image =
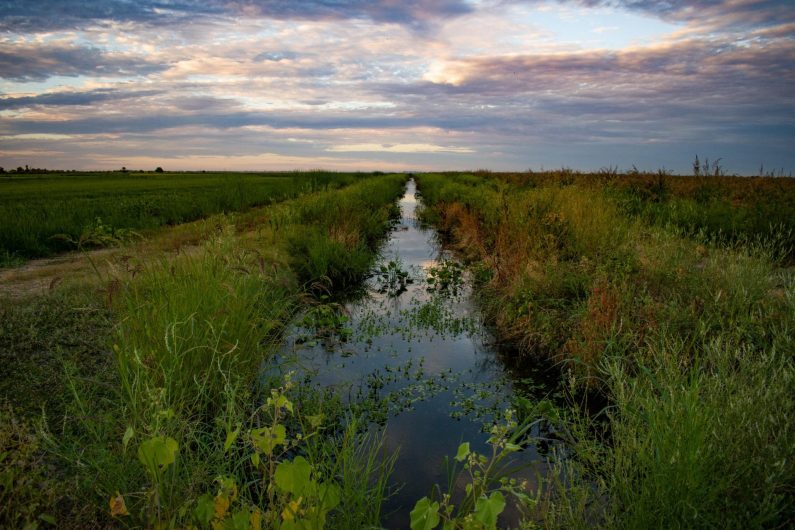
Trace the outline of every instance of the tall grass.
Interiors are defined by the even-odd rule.
[[[795,408],[792,328],[795,323],[795,278],[791,270],[778,271],[780,239],[776,234],[763,234],[754,240],[715,241],[627,211],[611,180],[598,185],[569,176],[528,183],[499,180],[487,175],[455,176],[423,175],[417,180],[428,207],[424,216],[445,230],[477,269],[483,306],[500,334],[523,346],[524,363],[539,357],[554,360],[567,377],[573,405],[564,410],[565,421],[559,427],[574,454],[558,461],[548,476],[548,498],[539,516],[549,527],[665,528],[772,527],[784,525],[795,513],[792,491],[795,484],[795,431],[790,420]],[[600,412],[577,406],[586,394],[599,395],[609,405]]]
[[[296,300],[293,287],[287,277],[280,278],[258,268],[256,256],[241,251],[229,235],[222,235],[209,242],[200,254],[149,265],[137,281],[129,282],[120,294],[117,309],[120,318],[116,349],[123,388],[128,395],[128,405],[132,411],[142,405],[137,387],[144,379],[149,389],[162,389],[167,404],[177,404],[185,414],[200,412],[213,416],[223,404],[222,398],[231,378],[250,380],[290,315]]]
[[[230,508],[237,515],[268,509],[273,496],[272,469],[253,464],[254,432],[268,422],[268,399],[279,384],[259,380],[260,367],[274,355],[282,328],[306,298],[304,283],[312,284],[329,277],[334,283],[340,279],[324,265],[327,258],[343,264],[349,247],[363,253],[356,274],[362,275],[374,258],[379,238],[385,236],[405,179],[402,175],[361,180],[346,189],[321,191],[279,204],[245,217],[245,223],[258,222],[257,230],[238,233],[238,219],[219,217],[216,234],[189,253],[149,264],[133,272],[115,271],[101,297],[109,306],[115,325],[107,349],[113,360],[98,375],[86,377],[87,364],[77,357],[65,356],[66,375],[53,400],[62,404],[56,417],[44,422],[35,439],[47,449],[45,461],[70,481],[70,492],[43,491],[40,497],[29,487],[22,496],[31,506],[14,506],[2,514],[4,522],[35,519],[39,514],[58,516],[58,526],[79,528],[99,526],[172,527],[199,524],[195,511],[202,500],[218,493],[219,476],[234,482],[238,491]],[[284,460],[301,453],[309,460],[315,477],[324,472],[324,482],[335,485],[351,507],[330,512],[328,528],[377,525],[392,459],[380,460],[381,443],[353,420],[346,429],[328,428],[316,418],[345,416],[337,402],[297,398],[284,391],[286,399],[295,399],[295,419],[282,421],[292,445]],[[162,447],[176,447],[174,462],[159,468],[142,465],[146,445]],[[69,500],[72,508],[57,507],[45,513],[40,503],[50,495]],[[291,235],[308,231],[316,235],[300,249],[290,242]],[[22,456],[34,467],[42,450],[26,453],[12,447],[12,454]],[[111,520],[107,502],[124,498],[124,508]],[[297,266],[308,259],[314,262],[308,274]],[[328,242],[341,240],[353,245],[331,246]],[[12,431],[4,422],[1,439]],[[0,472],[13,470],[0,460]],[[67,297],[66,304],[81,303]]]
[[[158,435],[173,439],[188,450],[180,466],[163,477],[162,506],[165,519],[175,516],[186,499],[194,499],[211,488],[212,477],[220,473],[238,477],[238,484],[249,483],[251,468],[235,458],[225,463],[224,439],[237,428],[250,426],[257,416],[253,407],[260,398],[255,383],[259,367],[272,355],[284,324],[289,321],[301,295],[300,282],[313,283],[325,278],[344,287],[350,274],[363,274],[373,261],[377,236],[383,236],[388,228],[393,203],[402,188],[404,177],[396,176],[365,181],[343,190],[323,192],[274,206],[269,216],[274,221],[261,229],[254,240],[238,240],[231,224],[224,228],[195,255],[185,255],[171,261],[152,264],[121,288],[114,303],[118,318],[118,334],[115,348],[126,428],[139,440]],[[346,445],[338,456],[344,459],[364,457],[371,451]],[[359,469],[354,461],[339,463],[366,474],[389,470],[370,463]],[[351,251],[358,251],[358,261],[354,270],[334,269],[328,263],[351,263]],[[263,489],[250,489],[247,499],[255,505],[262,502]],[[345,444],[355,444],[358,436],[349,432]],[[139,471],[139,489],[149,480]],[[380,503],[380,497],[368,497],[365,504]],[[338,234],[342,234],[353,243],[340,242]],[[361,487],[348,479],[348,488]],[[324,444],[325,451],[331,451],[334,444]],[[297,246],[295,236],[303,236]]]

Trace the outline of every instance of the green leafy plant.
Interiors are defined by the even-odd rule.
[[[378,293],[385,294],[390,297],[396,297],[407,291],[407,286],[413,283],[414,281],[409,272],[403,268],[400,262],[396,260],[391,260],[386,264],[381,264],[373,274],[378,283],[376,289]]]
[[[519,468],[509,459],[511,455],[521,450],[523,445],[528,442],[528,431],[534,423],[526,422],[519,424],[512,409],[507,409],[504,413],[503,421],[493,426],[488,442],[492,450],[490,457],[471,450],[469,441],[461,443],[453,460],[445,459],[448,477],[447,492],[442,492],[437,486],[430,497],[424,497],[418,500],[410,514],[410,526],[412,530],[434,530],[441,522],[443,530],[496,529],[499,516],[507,505],[506,496],[515,498],[523,506],[534,505],[540,497],[540,490],[533,499],[528,494],[528,484],[524,481],[518,481],[511,476]],[[453,502],[454,487],[463,481],[465,485],[464,497],[457,504]]]
[[[459,262],[452,260],[443,260],[436,266],[428,269],[426,282],[428,285],[427,289],[431,291],[448,292],[456,295],[463,285],[463,278],[464,266]]]

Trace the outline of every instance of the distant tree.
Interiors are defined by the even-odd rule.
[[[20,165],[20,167],[18,167],[16,171],[18,172],[16,173],[23,173],[24,171],[24,167],[23,169]]]
[[[121,169],[122,172],[127,172],[127,169],[124,165]]]
[[[5,173],[5,169],[2,167],[0,167],[0,174]]]
[[[155,170],[156,173],[162,173],[164,172],[163,168],[158,166]]]

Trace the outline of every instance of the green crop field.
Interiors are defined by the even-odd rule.
[[[135,172],[18,174],[0,176],[0,263],[17,258],[41,257],[65,250],[73,250],[80,238],[99,233],[110,235],[188,222],[222,212],[234,212],[283,200],[308,192],[346,185],[364,177],[358,174],[335,174],[319,171],[315,172],[261,173],[151,173]]]

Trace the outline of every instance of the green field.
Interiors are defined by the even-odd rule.
[[[346,341],[347,303],[371,274],[381,246],[400,214],[396,205],[409,176],[314,172],[277,174],[64,174],[0,179],[0,240],[8,257],[33,257],[70,249],[53,234],[96,235],[98,216],[112,237],[106,243],[123,244],[124,230],[178,231],[167,226],[219,213],[193,251],[134,256],[140,267],[115,267],[20,298],[0,298],[0,528],[283,528],[382,528],[385,502],[395,493],[390,478],[397,454],[385,450],[382,423],[372,421],[375,398],[358,401],[336,388],[318,388],[278,369],[280,347],[290,323],[303,318],[317,329],[316,341]],[[517,378],[512,405],[484,427],[491,435],[492,455],[477,456],[466,439],[450,457],[461,472],[408,507],[401,528],[496,528],[509,502],[520,528],[783,528],[795,518],[795,277],[795,180],[709,177],[560,173],[435,173],[415,176],[421,196],[420,216],[458,260],[429,270],[429,291],[466,280],[488,331],[506,348],[499,361],[516,374],[543,367],[552,382],[541,396]],[[532,447],[544,467],[533,487],[512,478],[503,463]],[[407,277],[397,258],[374,273],[398,285]]]
[[[63,529],[115,526],[151,527],[171,521],[203,520],[207,497],[212,515],[214,496],[227,503],[229,517],[251,517],[251,507],[271,495],[271,506],[292,500],[266,487],[280,456],[294,445],[284,441],[276,451],[254,444],[263,463],[251,467],[251,443],[263,422],[290,423],[291,434],[306,417],[327,417],[323,425],[333,425],[345,412],[332,402],[301,405],[301,417],[276,419],[285,406],[256,408],[272,392],[285,392],[293,386],[280,379],[255,387],[263,360],[274,354],[281,331],[317,285],[338,292],[361,280],[370,267],[378,245],[390,227],[405,178],[400,175],[371,178],[329,174],[324,187],[334,188],[357,181],[342,189],[317,191],[239,216],[216,217],[217,228],[196,253],[156,259],[135,272],[116,272],[87,287],[79,282],[24,301],[3,300],[0,306],[0,353],[4,367],[0,390],[3,399],[0,435],[0,521],[5,528],[55,524]],[[352,426],[339,432],[330,428],[328,436],[291,439],[318,470],[334,476],[344,469],[347,483],[329,485],[345,499],[359,498],[364,507],[345,518],[355,526],[377,523],[384,483],[369,484],[369,478],[381,465],[359,468],[361,457],[378,450],[366,433]],[[109,517],[108,498],[125,497],[127,520]],[[284,189],[300,190],[314,175],[287,175]],[[318,510],[314,518],[325,517],[324,499],[304,494],[304,502]],[[172,449],[180,454],[179,466],[167,466]],[[238,222],[258,225],[253,232],[240,232]]]
[[[88,247],[98,245],[102,235],[114,236],[197,220],[213,214],[235,212],[284,200],[304,193],[343,186],[363,178],[363,174],[341,174],[318,171],[313,172],[261,173],[153,173],[133,172],[17,174],[0,176],[0,260],[40,257],[63,251],[75,249],[82,236]]]

